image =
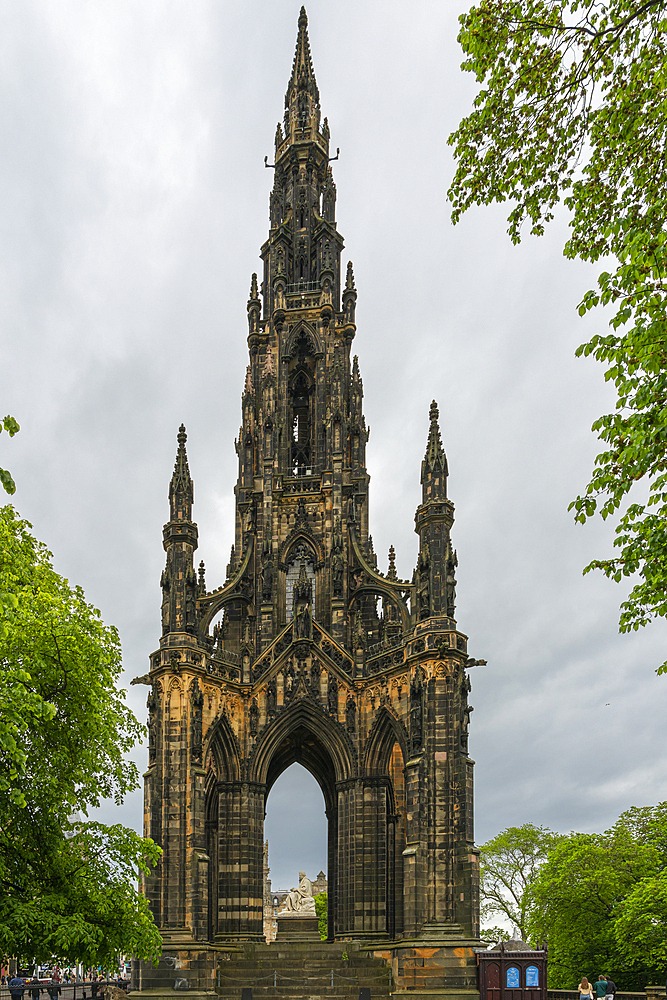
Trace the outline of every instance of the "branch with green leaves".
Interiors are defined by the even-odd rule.
[[[473,110],[450,137],[458,164],[449,192],[455,224],[470,206],[509,201],[509,238],[519,243],[526,223],[532,235],[542,235],[559,202],[569,211],[571,234],[564,247],[565,256],[594,262],[608,256],[616,267],[600,274],[597,289],[586,292],[578,308],[581,314],[601,304],[613,310],[609,335],[596,335],[576,353],[594,357],[605,366],[605,379],[613,383],[618,396],[614,412],[602,415],[592,426],[605,448],[598,456],[589,484],[570,506],[580,524],[597,515],[619,514],[613,557],[593,560],[584,570],[599,569],[610,579],[639,578],[621,609],[620,631],[634,630],[667,613],[667,164],[667,0],[592,2],[588,0],[484,0],[461,16],[459,40],[465,56],[462,69],[474,73],[480,85]],[[631,488],[644,479],[649,499],[629,503]]]
[[[12,416],[8,415],[0,421],[0,434],[4,429],[12,438],[20,429],[19,424]],[[7,494],[14,495],[16,488],[15,483],[11,475],[7,470],[0,468],[0,483]]]

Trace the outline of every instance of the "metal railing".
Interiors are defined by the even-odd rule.
[[[130,986],[129,981],[125,980],[118,982],[111,980],[94,982],[90,980],[73,983],[59,982],[56,991],[51,992],[51,984],[46,981],[42,981],[37,984],[26,983],[23,993],[9,990],[8,985],[0,986],[0,1000],[55,1000],[104,1000],[104,988],[108,986],[128,990]]]
[[[325,974],[306,974],[296,977],[283,975],[274,969],[265,976],[229,976],[219,968],[217,978],[218,989],[226,986],[235,987],[242,982],[246,987],[259,988],[276,988],[283,983],[301,983],[310,987],[317,982],[332,989],[336,984],[345,982],[368,983],[377,983],[381,980],[386,980],[391,988],[392,982],[392,973],[391,968],[378,969],[375,975],[364,974],[351,976],[346,976],[333,969]]]

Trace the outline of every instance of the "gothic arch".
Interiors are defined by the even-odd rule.
[[[302,528],[299,528],[287,538],[281,547],[279,555],[279,565],[281,569],[286,568],[288,562],[291,556],[293,550],[300,542],[306,545],[313,553],[313,561],[316,568],[319,568],[323,562],[323,554],[321,545],[309,531]]]
[[[388,775],[391,756],[395,742],[400,747],[404,763],[408,758],[408,747],[407,734],[404,726],[384,705],[377,713],[367,740],[364,755],[364,773],[371,775]]]
[[[213,758],[215,773],[218,781],[240,781],[241,771],[239,751],[237,741],[226,717],[222,714],[212,725],[206,736],[203,758],[205,761],[210,751]]]
[[[267,793],[283,771],[293,763],[299,763],[312,773],[322,789],[328,808],[335,805],[335,784],[355,777],[356,765],[354,749],[345,731],[307,699],[303,699],[287,707],[269,726],[264,729],[256,744],[248,769],[248,780],[266,786]]]
[[[355,601],[360,595],[369,596],[380,596],[385,598],[393,604],[399,612],[404,632],[410,628],[410,614],[404,601],[397,595],[395,591],[374,582],[371,585],[363,584],[353,591],[349,599],[349,608],[352,608]]]
[[[289,359],[293,356],[295,348],[296,342],[303,332],[309,341],[312,355],[316,357],[323,354],[323,349],[321,341],[317,333],[316,329],[304,320],[300,320],[292,328],[289,333],[285,346],[285,354]]]

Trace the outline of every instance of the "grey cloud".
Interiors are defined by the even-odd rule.
[[[410,577],[417,551],[413,525],[431,398],[438,399],[456,517],[454,541],[459,553],[458,620],[475,655],[488,658],[489,668],[473,671],[471,750],[476,759],[476,834],[481,842],[505,826],[530,820],[559,829],[603,829],[625,808],[663,798],[666,760],[661,707],[667,681],[653,674],[665,647],[665,623],[626,637],[615,633],[622,588],[580,572],[590,557],[610,551],[613,525],[574,526],[566,506],[585,484],[597,448],[589,424],[613,402],[598,365],[572,357],[576,345],[607,323],[603,314],[577,318],[576,305],[596,271],[561,258],[567,221],[560,215],[546,237],[511,247],[500,208],[477,210],[452,229],[445,195],[453,164],[445,138],[469,107],[473,83],[460,75],[455,5],[422,1],[310,2],[310,38],[323,106],[342,156],[335,166],[339,223],[359,287],[357,339],[368,423],[373,537],[381,568],[393,543],[400,576]],[[48,4],[40,0],[1,8],[0,169],[4,198],[0,243],[2,406],[23,424],[18,438],[0,441],[1,462],[17,479],[16,505],[54,552],[58,570],[79,584],[121,633],[128,679],[144,670],[159,638],[161,539],[178,424],[186,422],[200,543],[210,586],[222,580],[232,538],[234,451],[246,357],[245,301],[267,227],[270,172],[265,169],[292,59],[298,4],[173,3],[123,0]],[[301,865],[279,830],[289,809],[314,818],[312,867],[325,867],[322,801],[291,770],[269,797],[272,876],[287,884]],[[135,793],[121,810],[108,807],[102,814],[141,828],[141,795]],[[134,687],[127,698],[142,719],[146,690]]]

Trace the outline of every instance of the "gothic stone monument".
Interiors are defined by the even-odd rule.
[[[253,274],[247,308],[249,360],[241,401],[235,537],[224,583],[208,590],[203,562],[194,567],[199,532],[193,518],[194,488],[187,461],[185,427],[180,427],[175,467],[169,490],[170,517],[163,534],[167,560],[162,576],[162,633],[159,650],[150,656],[149,763],[145,778],[145,832],[163,848],[163,858],[144,886],[165,946],[159,968],[141,963],[138,984],[142,989],[173,983],[175,973],[197,988],[213,987],[217,954],[224,946],[263,940],[263,823],[267,797],[278,776],[295,761],[310,771],[322,788],[328,820],[328,940],[356,942],[392,962],[399,990],[467,996],[477,989],[473,949],[478,937],[478,862],[473,840],[473,763],[468,754],[469,683],[467,641],[455,622],[456,555],[449,537],[454,518],[435,401],[430,407],[426,452],[421,465],[422,501],[414,515],[420,550],[412,580],[398,579],[391,547],[387,572],[380,571],[369,532],[369,477],[364,459],[368,433],[362,407],[363,389],[357,358],[351,358],[357,294],[351,262],[342,267],[327,118],[322,121],[303,8],[282,125],[277,125],[269,236],[261,248],[262,282]]]

